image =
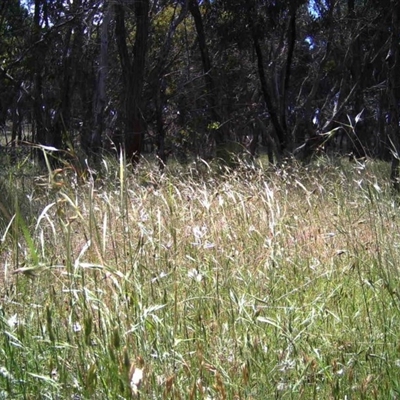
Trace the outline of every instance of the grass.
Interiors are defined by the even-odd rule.
[[[16,199],[29,198],[29,205],[4,219],[1,234],[0,399],[333,399],[400,399],[400,366],[399,215],[397,197],[389,190],[389,166],[374,161],[362,164],[320,159],[308,168],[294,163],[278,168],[243,166],[233,172],[224,172],[201,161],[184,168],[172,165],[162,176],[151,163],[142,163],[134,173],[105,159],[101,167],[102,180],[89,175],[84,182],[76,182],[73,171],[66,169],[35,180],[18,192],[19,179],[14,179]]]

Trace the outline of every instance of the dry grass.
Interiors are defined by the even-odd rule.
[[[321,161],[308,169],[293,163],[276,170],[245,166],[227,174],[202,162],[178,173],[173,167],[162,176],[149,164],[143,164],[134,174],[105,160],[101,179],[75,184],[70,170],[61,171],[33,184],[32,208],[41,210],[35,215],[18,217],[8,230],[2,245],[2,337],[0,347],[6,361],[0,364],[0,395],[12,398],[129,398],[248,399],[271,398],[397,398],[398,382],[398,259],[399,218],[396,201],[385,178],[387,166],[370,163],[366,165]]]

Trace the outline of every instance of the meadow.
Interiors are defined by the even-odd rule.
[[[74,170],[62,169],[32,178],[21,177],[18,164],[2,175],[0,207],[0,399],[400,399],[400,214],[398,196],[390,189],[388,164],[369,160],[364,163],[320,158],[307,167],[292,161],[278,167],[245,164],[230,172],[200,160],[184,167],[173,164],[161,174],[154,163],[143,161],[135,171],[125,168],[124,161],[103,160],[96,177],[93,170],[83,180],[77,180]]]

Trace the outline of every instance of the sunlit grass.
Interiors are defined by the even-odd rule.
[[[362,164],[320,159],[308,168],[292,162],[279,168],[244,165],[234,171],[223,171],[202,161],[183,167],[173,165],[162,175],[152,163],[143,162],[135,172],[105,159],[99,172],[88,175],[84,182],[77,182],[70,168],[32,183],[29,200],[32,204],[2,228],[1,260],[0,375],[0,398],[44,398],[117,399],[137,397],[182,399],[347,398],[399,398],[399,273],[399,216],[397,199],[390,189],[386,165],[370,162]]]

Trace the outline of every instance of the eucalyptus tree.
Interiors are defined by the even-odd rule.
[[[398,10],[394,2],[388,1],[382,2],[371,0],[366,2],[353,0],[333,2],[320,0],[312,2],[317,10],[315,20],[318,28],[313,39],[313,45],[316,49],[325,47],[327,50],[323,59],[323,74],[320,79],[319,100],[314,106],[320,111],[318,117],[318,133],[322,133],[322,140],[333,136],[340,130],[345,131],[355,156],[387,156],[390,145],[387,120],[390,113],[388,101],[388,86],[390,82],[388,75],[388,64],[385,60],[388,53],[394,28],[393,17]],[[323,30],[326,26],[330,27],[327,32]],[[328,17],[329,23],[325,23]]]
[[[0,3],[0,127],[4,127],[8,119],[12,119],[12,136],[11,140],[14,144],[18,133],[21,139],[21,132],[22,116],[25,111],[27,98],[29,97],[29,84],[26,74],[25,65],[19,58],[28,45],[26,35],[26,31],[30,24],[27,10],[23,7],[18,0],[8,0]]]
[[[148,83],[146,92],[147,102],[147,107],[150,112],[149,121],[155,124],[156,135],[155,140],[157,147],[157,154],[161,169],[165,166],[167,159],[166,138],[168,129],[166,125],[166,120],[171,120],[171,115],[166,114],[175,112],[170,106],[171,93],[173,92],[172,87],[176,85],[170,78],[172,69],[176,66],[181,50],[176,40],[176,35],[178,30],[178,36],[182,37],[182,31],[181,26],[187,17],[188,11],[188,0],[177,1],[153,2],[151,17],[151,45],[149,50],[151,53],[148,69]]]
[[[206,31],[204,26],[203,19],[200,9],[198,0],[189,0],[189,9],[194,21],[194,23],[197,35],[197,40],[201,57],[202,64],[205,82],[206,93],[208,100],[210,113],[214,127],[214,138],[217,148],[217,155],[224,158],[224,146],[227,136],[225,125],[223,119],[222,121],[221,108],[219,102],[218,90],[212,63],[206,39]]]
[[[146,58],[148,47],[149,23],[149,9],[150,5],[149,0],[136,0],[132,2],[117,2],[114,4],[115,16],[115,34],[121,69],[123,85],[122,93],[123,103],[123,107],[121,111],[122,116],[121,121],[123,125],[123,133],[121,138],[114,138],[124,145],[128,155],[136,160],[141,151],[144,132],[144,122],[142,108],[143,91],[146,68]],[[127,14],[135,22],[134,35],[134,41],[131,47],[130,40],[127,28]]]
[[[273,2],[261,0],[246,1],[242,0],[217,0],[221,28],[220,32],[231,39],[231,44],[235,44],[241,51],[241,55],[246,57],[254,66],[253,83],[256,75],[261,97],[253,95],[253,100],[260,101],[265,105],[267,114],[264,118],[270,120],[272,126],[270,142],[275,142],[279,154],[291,147],[293,140],[292,132],[294,124],[293,115],[296,108],[295,100],[299,87],[298,82],[305,77],[297,76],[295,82],[292,77],[299,55],[310,50],[303,46],[306,36],[299,28],[302,23],[299,16],[303,17],[307,15],[306,1],[289,1]]]
[[[91,82],[94,78],[92,60],[97,50],[93,45],[93,26],[96,16],[97,2],[93,0],[79,0],[72,2],[40,0],[34,0],[32,7],[32,21],[30,33],[30,44],[29,51],[26,56],[27,66],[31,79],[33,138],[36,143],[53,146],[59,149],[68,149],[72,151],[78,146],[79,140],[84,144],[86,139],[84,121],[89,114],[87,110],[92,106],[88,99],[93,91]],[[80,138],[78,132],[82,133]]]
[[[37,143],[72,149],[82,148],[86,154],[99,151],[106,131],[121,132],[112,139],[136,159],[142,150],[144,135],[149,133],[156,144],[161,166],[166,160],[168,142],[204,156],[214,150],[212,143],[216,144],[217,156],[221,156],[234,141],[249,144],[254,155],[260,135],[264,138],[271,157],[275,159],[303,144],[309,155],[340,131],[345,132],[357,155],[388,156],[390,148],[398,153],[398,11],[397,2],[390,0],[298,0],[294,1],[246,0],[55,0],[8,0],[0,4],[0,89],[0,124],[12,118],[15,135],[22,120],[32,122],[32,140]],[[394,162],[393,175],[398,170]]]
[[[391,2],[392,9],[391,18],[389,42],[389,49],[386,57],[387,79],[386,92],[388,96],[388,115],[391,133],[392,143],[393,147],[392,152],[393,154],[391,170],[391,178],[395,188],[400,191],[400,173],[399,169],[400,159],[400,78],[399,74],[400,70],[400,42],[399,44],[400,32],[399,26],[400,20],[400,6],[395,6],[395,2]]]
[[[90,146],[90,150],[94,155],[98,156],[103,144],[103,137],[106,130],[106,124],[107,114],[106,110],[108,101],[107,87],[109,68],[109,31],[113,13],[113,7],[106,2],[104,2],[103,7],[100,7],[98,11],[99,30],[98,39],[97,39],[100,43],[100,50],[98,56],[96,76],[93,101],[93,128],[90,136],[90,140],[86,140],[86,143]],[[86,138],[89,139],[87,134]]]

